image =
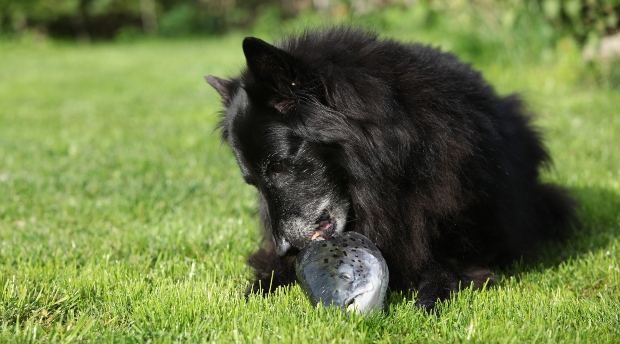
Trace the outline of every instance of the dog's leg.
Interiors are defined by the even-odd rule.
[[[273,292],[277,287],[292,284],[295,280],[295,257],[278,257],[275,251],[275,248],[270,239],[265,241],[266,246],[260,249],[248,258],[248,263],[255,271],[255,279],[250,287],[246,290],[245,294],[246,298],[250,293],[266,293]]]
[[[422,272],[418,288],[418,292],[416,304],[419,307],[429,312],[433,311],[435,306],[436,302],[448,299],[451,292],[457,292],[459,288],[459,279],[455,274],[440,266],[435,264]]]

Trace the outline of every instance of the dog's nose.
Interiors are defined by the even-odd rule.
[[[293,247],[288,240],[287,240],[283,237],[278,237],[274,236],[273,238],[275,245],[277,255],[281,257],[289,255],[289,252]]]
[[[279,257],[295,256],[299,251],[299,249],[291,244],[285,239],[283,239],[278,242],[277,240],[275,245],[276,249],[276,252]]]

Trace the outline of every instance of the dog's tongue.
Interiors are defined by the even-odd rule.
[[[324,232],[332,226],[330,225],[332,225],[330,221],[320,221],[319,224],[319,230]]]

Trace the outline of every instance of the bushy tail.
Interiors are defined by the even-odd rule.
[[[570,196],[566,190],[558,186],[550,184],[544,184],[540,183],[538,187],[537,197],[535,201],[534,209],[535,213],[538,218],[536,222],[539,226],[536,231],[540,239],[545,240],[557,240],[566,239],[577,226],[578,222],[576,214],[576,210],[578,203],[575,199]]]
[[[578,203],[563,188],[553,185],[536,182],[531,187],[521,193],[521,198],[513,198],[514,203],[508,203],[503,210],[504,247],[499,248],[500,254],[497,260],[498,265],[503,266],[511,264],[515,260],[533,261],[537,260],[539,244],[546,241],[561,241],[567,238],[577,226],[576,208]]]

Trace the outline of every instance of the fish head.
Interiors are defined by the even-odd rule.
[[[298,254],[297,271],[298,280],[306,293],[315,305],[320,303],[326,306],[336,306],[351,312],[362,313],[367,313],[373,310],[382,308],[387,287],[388,277],[387,267],[381,256],[377,257],[368,248],[351,246],[337,236],[331,240],[314,241]]]
[[[387,283],[384,279],[384,270],[376,259],[372,259],[364,264],[359,265],[357,272],[354,266],[346,263],[341,265],[343,271],[353,270],[353,279],[348,286],[342,288],[347,296],[342,305],[347,311],[352,311],[359,314],[363,313],[367,313],[375,309],[381,309],[383,306],[383,302],[385,295]],[[348,272],[344,272],[339,275],[340,279],[345,279],[349,276]]]

